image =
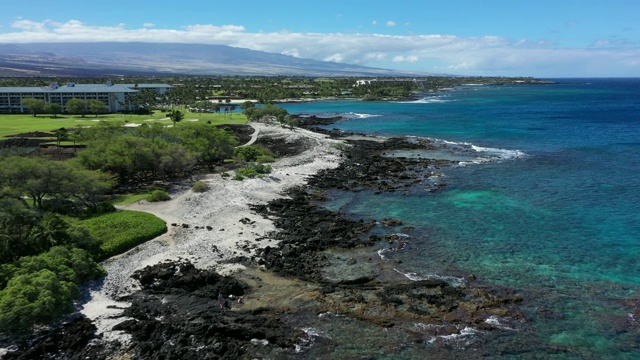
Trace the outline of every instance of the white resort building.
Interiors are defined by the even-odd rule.
[[[110,81],[104,84],[78,84],[71,82],[61,86],[54,82],[50,83],[49,86],[39,87],[0,87],[0,113],[24,113],[29,111],[22,104],[23,99],[32,98],[44,100],[46,104],[60,104],[65,112],[65,104],[71,99],[76,98],[87,100],[95,99],[101,101],[109,108],[110,112],[115,112],[125,110],[128,104],[128,97],[144,89],[149,89],[154,91],[159,95],[166,93],[173,86],[165,84],[113,84]]]

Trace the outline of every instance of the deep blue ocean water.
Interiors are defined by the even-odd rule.
[[[476,333],[471,329],[455,339],[427,339],[422,346],[403,345],[392,351],[387,348],[374,350],[378,334],[357,334],[359,345],[347,346],[341,356],[349,358],[377,351],[381,358],[417,358],[430,352],[430,346],[446,347],[452,355],[527,358],[640,358],[640,312],[636,313],[640,307],[640,79],[556,79],[553,85],[459,86],[450,91],[424,94],[420,101],[404,102],[327,101],[282,105],[292,114],[341,114],[350,118],[330,126],[348,131],[387,136],[414,136],[434,138],[492,149],[494,154],[504,154],[503,159],[441,169],[447,185],[444,190],[430,193],[419,183],[406,194],[335,193],[327,205],[356,218],[398,218],[417,229],[410,236],[408,250],[393,254],[394,260],[401,260],[397,270],[419,276],[462,276],[474,274],[483,281],[513,289],[525,299],[521,305],[527,320],[527,325],[495,334]],[[337,321],[332,328],[342,329]],[[495,319],[506,324],[509,319]]]

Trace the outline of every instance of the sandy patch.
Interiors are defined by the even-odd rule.
[[[167,260],[188,259],[201,268],[216,267],[222,274],[236,270],[240,265],[221,265],[220,261],[240,255],[252,256],[254,247],[263,247],[276,244],[270,239],[257,240],[275,229],[272,222],[254,214],[249,208],[249,204],[263,204],[280,197],[285,189],[304,183],[307,177],[323,169],[336,167],[339,163],[339,150],[333,144],[340,142],[322,135],[301,129],[294,131],[277,126],[253,123],[260,137],[274,137],[286,142],[307,138],[312,145],[308,150],[297,156],[280,159],[272,165],[272,173],[266,178],[237,181],[214,174],[199,179],[210,183],[211,187],[206,193],[195,193],[190,190],[190,184],[186,183],[183,190],[173,194],[171,200],[163,203],[148,203],[144,201],[128,205],[126,209],[150,212],[165,220],[169,228],[167,233],[124,254],[105,261],[103,265],[108,273],[102,284],[90,290],[89,301],[83,305],[81,312],[92,319],[105,338],[127,341],[123,334],[112,331],[111,327],[124,319],[112,319],[120,312],[116,309],[128,306],[118,299],[138,288],[137,283],[129,277],[135,270]],[[172,222],[180,226],[171,226]],[[187,224],[188,228],[181,226]]]

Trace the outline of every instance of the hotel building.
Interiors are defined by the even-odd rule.
[[[114,112],[126,110],[129,97],[144,89],[150,89],[161,95],[167,92],[172,86],[165,84],[115,84],[108,82],[105,84],[78,84],[71,82],[61,86],[55,82],[51,82],[49,86],[39,87],[0,87],[0,113],[25,113],[29,111],[22,103],[23,99],[32,98],[43,100],[47,104],[58,104],[62,106],[64,113],[66,103],[71,99],[76,98],[86,100],[90,100],[94,99],[102,102],[108,107],[110,112]]]

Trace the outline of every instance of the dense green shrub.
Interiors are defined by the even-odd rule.
[[[11,279],[5,289],[0,292],[0,330],[12,334],[27,332],[36,324],[45,324],[74,309],[70,300],[77,295],[77,289],[73,283],[59,280],[54,272],[44,269],[35,273],[17,276]]]
[[[233,179],[236,180],[242,180],[245,178],[249,178],[262,177],[266,174],[271,173],[271,167],[267,165],[261,164],[254,164],[237,170],[235,175]]]
[[[268,149],[258,145],[251,145],[249,146],[245,146],[239,147],[234,150],[234,154],[235,156],[248,162],[253,162],[258,160],[262,156],[266,156],[275,157],[273,153]]]
[[[261,164],[268,163],[272,163],[276,160],[274,156],[268,155],[260,155],[255,161]]]
[[[75,202],[67,199],[57,198],[53,198],[49,199],[42,199],[42,211],[55,213],[63,215],[67,215],[76,216],[81,213],[80,209]]]
[[[192,187],[192,191],[200,193],[201,192],[205,192],[209,190],[210,186],[207,182],[201,181],[197,181]]]
[[[57,246],[40,255],[23,257],[13,264],[4,264],[0,268],[0,331],[12,334],[18,334],[29,331],[36,324],[46,324],[69,312],[73,311],[72,301],[79,293],[77,285],[83,282],[104,275],[104,270],[94,261],[89,253],[81,249]]]
[[[142,212],[130,211],[118,211],[116,212],[107,214],[88,219],[82,221],[82,225],[86,227],[91,234],[102,241],[101,249],[104,253],[102,258],[107,258],[111,256],[125,252],[142,243],[152,239],[166,232],[167,230],[166,223],[161,219],[151,214]]]
[[[116,211],[116,210],[115,206],[110,202],[105,202],[107,201],[99,203],[97,205],[92,207],[88,207],[82,215],[84,217],[90,217],[108,213]]]
[[[170,196],[167,191],[161,190],[155,190],[151,192],[151,194],[147,197],[147,201],[152,202],[166,201],[170,200]]]

